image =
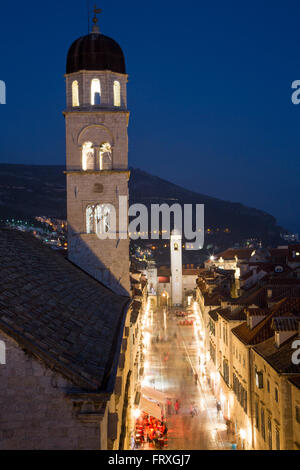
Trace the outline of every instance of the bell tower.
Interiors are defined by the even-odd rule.
[[[174,229],[171,234],[170,240],[171,268],[171,286],[172,306],[178,306],[182,305],[182,243],[182,236],[179,230]]]
[[[129,116],[127,109],[127,78],[124,55],[119,45],[112,39],[100,33],[96,15],[100,10],[95,10],[92,32],[76,40],[70,47],[67,58],[66,77],[66,108],[64,112],[66,128],[66,162],[68,241],[68,259],[118,294],[129,295],[130,290],[129,279],[129,242],[127,234],[128,186],[129,173],[128,168],[128,140],[127,131]],[[123,215],[121,224],[119,202],[122,195]],[[124,213],[127,220],[124,227]]]

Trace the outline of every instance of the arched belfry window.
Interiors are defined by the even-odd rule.
[[[110,143],[103,143],[100,148],[100,170],[107,170],[112,169],[112,149]]]
[[[111,223],[110,217],[111,219],[111,210],[109,206],[107,205],[97,205],[96,208],[96,233],[99,235],[109,234]]]
[[[85,172],[87,170],[91,170],[95,169],[95,165],[93,144],[90,142],[85,142],[82,147],[82,168]]]
[[[86,209],[86,231],[88,234],[93,233],[95,233],[95,210],[94,205],[88,205]]]
[[[74,107],[78,107],[79,105],[79,88],[78,81],[76,80],[72,82],[72,106]]]
[[[120,82],[118,81],[114,81],[114,106],[119,107],[121,106],[121,95]]]
[[[100,105],[101,101],[101,91],[100,80],[98,79],[93,79],[91,82],[91,105]]]
[[[112,209],[111,205],[107,204],[95,204],[93,205],[88,205],[86,208],[86,231],[88,234],[95,233],[100,236],[108,235],[112,227],[114,230],[114,224],[111,216],[115,217],[115,214],[112,214]]]

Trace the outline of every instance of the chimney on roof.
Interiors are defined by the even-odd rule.
[[[272,295],[273,293],[271,288],[268,288],[267,291],[267,298],[270,299],[272,298]]]
[[[282,317],[278,318],[273,318],[272,323],[272,327],[275,331],[275,342],[277,349],[286,341],[297,333],[297,331],[300,331],[300,322],[298,322],[298,319],[291,317]]]
[[[248,326],[251,330],[263,320],[264,320],[266,315],[258,314],[250,314],[249,310],[248,312],[247,310],[247,324]]]

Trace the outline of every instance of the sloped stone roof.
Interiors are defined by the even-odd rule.
[[[117,295],[67,260],[60,254],[45,246],[28,234],[0,228],[0,330],[15,340],[23,348],[32,353],[48,366],[58,371],[75,384],[86,389],[102,389],[108,379],[119,343],[119,337],[122,333],[128,298]]]
[[[292,345],[295,340],[296,336],[292,336],[294,337],[290,338],[278,348],[275,344],[274,337],[272,337],[253,348],[260,355],[279,373],[292,374],[300,374],[300,364],[293,364],[292,359],[292,355],[294,351]]]

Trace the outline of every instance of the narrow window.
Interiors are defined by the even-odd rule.
[[[72,106],[74,107],[78,107],[79,105],[79,88],[78,81],[76,80],[72,82]]]
[[[95,209],[96,231],[97,234],[101,234],[101,235],[109,233],[111,226],[111,211],[109,206],[103,205],[98,204]]]
[[[100,80],[98,79],[93,79],[91,82],[91,105],[100,105],[101,99],[101,93]]]
[[[94,233],[95,221],[95,209],[93,205],[89,205],[86,209],[86,231],[88,234],[93,233]]]
[[[259,429],[259,406],[257,401],[255,404],[255,424],[257,429]]]
[[[114,81],[114,106],[119,107],[121,106],[121,97],[120,82],[116,81]]]
[[[268,440],[269,450],[272,450],[272,425],[271,418],[268,418]]]
[[[279,429],[276,428],[275,434],[276,444],[276,450],[280,450],[280,434]]]
[[[94,168],[94,153],[93,144],[90,142],[85,142],[82,147],[82,168],[84,171],[89,170],[93,170]]]
[[[265,417],[264,410],[265,409],[261,408],[261,432],[263,440],[265,441],[266,436],[265,435]]]
[[[110,144],[108,143],[103,143],[100,148],[100,170],[107,170],[112,169],[112,149]]]

